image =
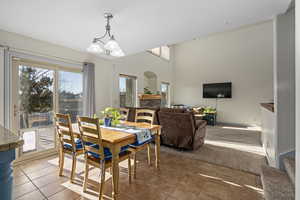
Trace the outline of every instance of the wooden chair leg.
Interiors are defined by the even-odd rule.
[[[103,190],[105,182],[105,161],[102,161],[101,164],[101,179],[99,191],[99,200],[102,200],[103,192]]]
[[[74,178],[76,171],[76,167],[77,159],[76,155],[73,155],[72,158],[72,167],[71,174],[71,178],[70,179],[72,184],[74,182]]]
[[[137,166],[136,168],[137,163],[136,158],[136,153],[132,154],[134,155],[134,174],[133,175],[135,180],[136,178],[136,170]]]
[[[59,161],[60,159],[59,164],[59,176],[62,176],[63,175],[64,165],[64,153],[62,149],[60,149],[59,158],[60,156]]]
[[[131,176],[131,170],[132,172],[131,167],[131,158],[129,155],[128,160],[128,173],[129,179],[129,183],[130,185],[132,180],[131,179],[132,174]]]
[[[147,144],[148,158],[148,164],[150,167],[151,163],[151,149],[150,144]]]
[[[89,166],[86,160],[85,167],[84,181],[83,186],[83,192],[86,192],[87,186],[88,177],[89,171]]]

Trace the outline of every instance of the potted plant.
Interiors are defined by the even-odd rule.
[[[144,90],[144,94],[152,95],[152,94],[151,90],[147,87],[145,87]]]
[[[211,107],[207,107],[204,109],[204,113],[207,114],[212,114],[216,113],[216,109]]]
[[[115,126],[120,123],[121,115],[118,109],[110,107],[107,107],[106,109],[101,112],[104,116],[104,125],[107,126]]]

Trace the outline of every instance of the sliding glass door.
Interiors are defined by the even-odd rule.
[[[33,153],[41,152],[53,149],[56,147],[56,136],[54,126],[54,115],[56,112],[67,113],[71,114],[73,122],[75,120],[77,115],[80,115],[82,110],[82,76],[80,72],[68,71],[57,66],[51,66],[51,64],[35,62],[18,58],[13,58],[13,110],[13,128],[20,133],[21,136],[24,140],[24,145],[20,149],[19,156],[30,155],[34,155]]]
[[[82,115],[83,102],[82,99],[82,74],[80,73],[63,71],[59,71],[58,74],[58,97],[59,101],[58,103],[59,107],[58,109],[59,113],[68,114],[70,113],[72,122],[76,122],[76,118],[78,115]]]

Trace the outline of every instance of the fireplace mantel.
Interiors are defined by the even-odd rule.
[[[161,95],[155,95],[145,94],[141,94],[140,96],[139,94],[140,105],[141,107],[145,107],[158,108],[161,106]]]
[[[161,99],[161,95],[157,95],[147,94],[141,94],[140,96],[139,94],[139,99],[142,100],[146,100],[157,99]]]

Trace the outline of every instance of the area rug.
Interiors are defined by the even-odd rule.
[[[161,147],[161,151],[163,151],[199,160],[214,164],[223,166],[248,172],[255,174],[260,175],[262,165],[267,165],[265,154],[262,147],[260,143],[260,131],[254,130],[244,127],[229,127],[220,126],[216,127],[207,127],[207,134],[205,144],[199,149],[195,151],[182,151],[168,147],[164,146]]]

